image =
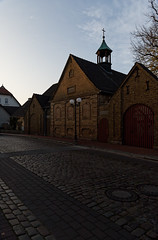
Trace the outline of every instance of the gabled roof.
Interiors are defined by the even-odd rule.
[[[93,84],[101,91],[106,93],[113,94],[118,88],[124,80],[126,78],[126,74],[121,73],[113,70],[109,71],[106,71],[103,66],[102,64],[96,64],[86,60],[80,58],[73,55],[71,55],[77,63],[82,70]]]
[[[0,87],[0,95],[2,95],[11,96],[13,99],[14,97],[14,99],[19,105],[20,107],[21,105],[13,95],[14,94],[10,93],[3,85]]]
[[[14,114],[14,113],[18,108],[19,107],[5,106],[0,105],[0,107],[2,107],[10,116]]]
[[[52,98],[53,97],[58,85],[58,83],[57,83],[55,84],[54,84],[43,93],[42,95],[38,94],[34,94],[33,97],[34,95],[43,109],[49,107],[50,103],[50,101]]]
[[[13,96],[3,85],[0,87],[0,95],[6,95]]]
[[[37,94],[32,95],[35,96],[39,103],[42,108],[48,107],[49,105],[49,101],[50,97],[48,96],[41,95]]]
[[[126,83],[135,69],[139,67],[139,66],[143,68],[151,77],[158,81],[158,77],[152,73],[149,69],[142,64],[137,62],[135,62],[134,66],[133,66],[122,83],[119,88],[123,87]]]
[[[16,117],[24,117],[27,110],[31,102],[31,98],[29,98],[25,103],[14,112],[13,116]]]
[[[49,88],[41,95],[46,96],[52,97],[54,94],[57,88],[58,84],[57,82],[56,84],[54,84]]]
[[[137,62],[135,63],[138,64],[147,72],[154,78],[157,80],[158,80],[158,77],[146,67],[142,64]]]

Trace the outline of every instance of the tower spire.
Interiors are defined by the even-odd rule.
[[[103,35],[103,39],[102,43],[100,47],[97,51],[96,53],[97,55],[97,62],[98,64],[102,64],[102,65],[107,71],[111,71],[111,53],[112,51],[108,46],[105,41],[105,32],[104,28],[102,29]]]
[[[105,31],[103,27],[102,32],[103,30],[103,40],[105,40],[105,34],[104,36]]]

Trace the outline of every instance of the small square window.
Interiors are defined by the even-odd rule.
[[[76,92],[76,86],[72,86],[72,87],[67,88],[67,94],[71,94]]]
[[[8,104],[8,98],[5,98],[5,104]]]

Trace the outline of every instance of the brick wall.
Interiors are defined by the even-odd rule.
[[[40,105],[35,96],[34,96],[30,105],[25,116],[25,133],[41,135],[45,134],[44,133],[44,115],[43,110]]]
[[[128,108],[135,104],[143,104],[150,107],[154,113],[154,146],[158,146],[158,110],[157,106],[158,102],[157,100],[158,92],[158,83],[156,79],[150,74],[141,67],[141,65],[137,64],[136,64],[129,74],[127,79],[126,80],[115,94],[110,101],[109,108],[109,113],[110,132],[109,141],[112,142],[122,142],[123,122],[123,117],[125,113]]]
[[[51,103],[51,135],[55,136],[64,137],[69,137],[73,138],[75,134],[75,111],[74,107],[70,103],[70,99],[75,99],[79,97],[82,99],[82,102],[76,106],[76,121],[77,137],[82,138],[97,139],[97,132],[98,100],[97,95],[99,91],[91,82],[83,72],[73,58],[70,56],[62,74],[57,91]]]

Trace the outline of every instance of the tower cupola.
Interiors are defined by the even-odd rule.
[[[101,45],[99,49],[98,49],[96,53],[97,55],[97,64],[101,64],[107,71],[110,71],[111,69],[111,55],[112,51],[108,46],[105,41],[105,34],[104,36],[105,31],[103,27],[103,40]]]

